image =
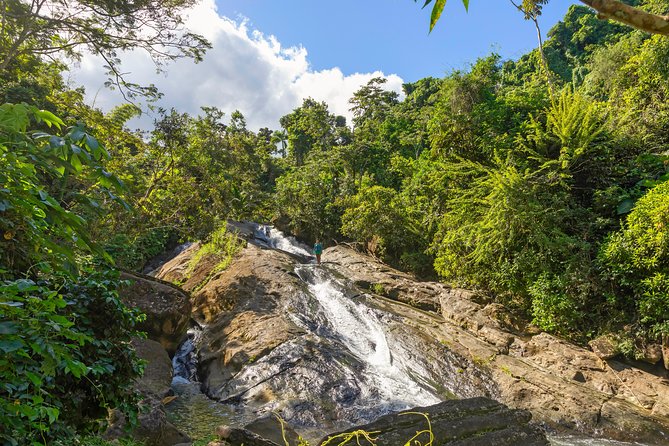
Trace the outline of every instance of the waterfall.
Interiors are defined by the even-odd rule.
[[[268,225],[257,225],[254,232],[255,239],[262,241],[267,246],[271,248],[307,257],[311,257],[310,247],[296,240],[296,238],[291,236],[287,236],[281,231]]]
[[[173,384],[185,384],[193,382],[197,382],[197,354],[196,347],[203,329],[195,327],[188,330],[187,334],[187,338],[178,348],[172,360],[173,372]]]
[[[187,340],[180,346],[173,359],[174,374],[173,387],[179,398],[167,407],[170,419],[191,435],[206,436],[219,424],[242,425],[275,410],[309,439],[317,439],[325,432],[371,421],[384,414],[417,406],[428,406],[456,395],[467,397],[484,395],[495,397],[492,381],[485,373],[408,322],[401,313],[358,290],[328,269],[328,265],[300,264],[293,270],[305,285],[292,296],[285,296],[280,309],[301,331],[259,358],[250,360],[233,376],[208,398],[199,390],[197,355],[201,329],[189,329]],[[294,254],[306,261],[312,257],[307,246],[269,226],[255,225],[252,243]],[[553,446],[621,446],[626,443],[570,437],[551,438]]]
[[[361,401],[357,404],[382,407],[386,405],[389,410],[401,410],[409,407],[432,405],[444,399],[437,389],[419,383],[421,377],[428,382],[429,373],[417,364],[412,364],[412,359],[399,342],[393,341],[385,322],[391,316],[368,306],[359,298],[353,298],[345,295],[345,285],[337,281],[327,270],[306,266],[301,266],[296,269],[297,274],[307,283],[311,294],[315,297],[320,306],[319,312],[323,315],[324,324],[315,328],[318,334],[338,341],[365,366],[359,378],[369,387],[377,390],[370,401]]]

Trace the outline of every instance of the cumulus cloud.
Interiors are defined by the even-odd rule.
[[[348,101],[354,92],[374,77],[385,77],[388,81],[385,88],[401,93],[402,78],[394,74],[386,75],[381,72],[344,74],[338,67],[317,71],[310,69],[307,50],[303,47],[283,47],[275,37],[249,28],[245,21],[237,21],[218,15],[214,0],[203,0],[189,15],[186,25],[204,35],[213,44],[202,63],[196,64],[190,60],[182,59],[167,65],[165,73],[157,73],[154,65],[145,53],[137,51],[123,54],[123,69],[132,81],[144,85],[155,84],[164,95],[157,105],[192,114],[198,114],[201,106],[215,106],[228,113],[239,109],[244,115],[251,130],[262,127],[279,128],[279,118],[300,105],[303,99],[309,97],[326,102],[333,113],[346,116],[349,123],[351,119]],[[77,70],[72,74],[74,82],[85,86],[89,100],[105,111],[123,102],[120,94],[102,87],[106,78],[101,61],[94,56],[86,56]],[[151,125],[151,116],[144,116],[136,125],[147,128]]]

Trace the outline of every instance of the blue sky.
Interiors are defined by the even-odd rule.
[[[297,0],[216,0],[220,14],[233,18],[247,18],[251,27],[275,36],[284,45],[303,46],[307,49],[312,67],[317,70],[338,66],[346,74],[379,70],[397,74],[407,81],[413,81],[428,76],[440,77],[494,51],[506,58],[517,58],[537,45],[536,31],[532,22],[524,20],[522,15],[507,0],[471,0],[468,14],[460,0],[448,0],[441,19],[432,33],[427,33],[431,5],[421,11],[422,1],[416,4],[411,0],[340,0],[336,2]],[[544,35],[566,13],[570,5],[580,3],[572,0],[553,0],[544,9],[540,22]]]
[[[208,38],[212,45],[201,64],[183,58],[166,66],[164,72],[157,74],[154,65],[147,55],[138,50],[122,54],[122,69],[131,81],[144,85],[155,84],[164,95],[157,106],[197,115],[203,106],[215,106],[229,115],[234,109],[243,112],[250,129],[256,130],[261,127],[279,128],[279,118],[297,108],[307,96],[327,103],[331,112],[351,118],[349,98],[373,77],[386,77],[385,88],[401,93],[403,83],[429,76],[443,77],[455,69],[466,68],[478,58],[496,52],[506,59],[516,59],[537,46],[536,29],[506,0],[471,0],[469,13],[465,12],[461,0],[449,0],[442,18],[432,33],[428,33],[430,6],[424,10],[411,0],[340,0],[333,2],[298,0],[200,0],[187,14],[186,27]],[[104,63],[89,54],[72,74],[73,82],[85,86],[89,101],[105,111],[123,102],[121,94],[105,89]],[[540,22],[544,35],[564,15],[575,0],[552,0],[545,9]],[[155,116],[148,112],[135,125],[149,129]]]

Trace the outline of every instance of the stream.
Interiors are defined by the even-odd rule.
[[[303,291],[297,292],[283,310],[291,321],[305,333],[283,343],[257,361],[248,364],[218,391],[215,400],[203,394],[197,376],[197,350],[202,328],[194,327],[173,358],[174,376],[172,386],[178,398],[167,406],[168,416],[175,425],[194,439],[209,438],[219,424],[243,425],[258,417],[276,410],[307,439],[312,441],[322,437],[325,433],[372,421],[381,415],[418,406],[427,406],[450,398],[484,396],[495,398],[496,389],[487,383],[491,381],[478,369],[405,321],[400,315],[382,309],[371,296],[361,294],[347,283],[346,278],[338,277],[324,265],[306,264],[295,265],[294,271],[304,283]],[[272,228],[257,225],[255,243],[307,258],[311,257],[308,247]],[[554,446],[619,446],[632,444],[596,439],[569,437],[549,438]],[[281,389],[280,404],[275,401],[256,402],[267,389]]]

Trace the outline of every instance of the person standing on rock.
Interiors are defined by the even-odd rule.
[[[322,244],[321,243],[319,239],[317,239],[314,245],[313,249],[313,253],[315,254],[317,262],[320,266],[321,261],[321,257],[323,250]]]

